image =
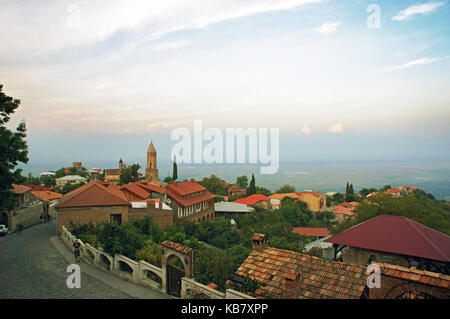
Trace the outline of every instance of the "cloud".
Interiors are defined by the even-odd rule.
[[[120,32],[135,36],[133,43],[139,43],[158,39],[168,33],[183,30],[203,28],[211,24],[258,14],[276,11],[289,10],[308,4],[323,2],[324,0],[234,0],[225,1],[219,0],[206,0],[186,1],[170,0],[158,1],[136,0],[132,1],[112,0],[81,0],[74,4],[73,0],[50,0],[36,1],[23,6],[22,2],[10,0],[2,2],[2,10],[0,10],[0,29],[8,31],[2,39],[2,45],[0,49],[0,59],[25,59],[38,56],[44,56],[67,49],[90,46],[105,41]]]
[[[296,135],[306,134],[304,135],[310,135],[311,133],[311,129],[308,123],[305,123],[302,127],[300,132]]]
[[[332,34],[336,32],[338,27],[342,24],[340,21],[336,21],[338,22],[327,22],[323,23],[320,27],[316,29],[316,31],[325,35]]]
[[[428,58],[424,58],[415,60],[401,65],[393,66],[386,68],[382,69],[380,72],[384,73],[387,72],[404,69],[419,65],[425,65],[430,64],[447,59],[450,57],[450,56],[445,56],[447,57]]]
[[[329,127],[328,131],[332,133],[340,133],[344,131],[344,127],[343,123],[339,122],[339,123],[334,124]]]
[[[423,15],[431,13],[437,9],[445,4],[445,2],[429,2],[429,3],[414,5],[409,7],[404,10],[400,11],[397,15],[392,18],[392,20],[400,21],[407,20],[413,16],[418,14],[422,14]]]
[[[192,44],[189,40],[178,40],[180,41],[176,41],[164,42],[160,43],[154,46],[153,49],[159,51],[163,51],[175,49],[180,48],[186,46],[188,46]]]

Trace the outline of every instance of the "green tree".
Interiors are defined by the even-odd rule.
[[[256,193],[256,183],[255,178],[253,173],[252,176],[249,186],[247,190],[247,195],[252,195]]]
[[[278,189],[275,193],[281,194],[279,193],[291,193],[295,192],[295,187],[287,184],[283,185],[280,189]]]
[[[136,259],[140,261],[140,260],[144,260],[156,266],[161,267],[161,261],[162,257],[161,252],[162,246],[156,243],[151,240],[147,240],[145,243],[144,247],[136,251]]]
[[[121,172],[120,175],[120,180],[119,184],[122,185],[130,183],[133,183],[139,180],[139,173],[140,165],[138,164],[134,164],[128,167],[124,165],[124,167]]]
[[[26,125],[24,121],[19,124],[15,132],[9,130],[6,126],[10,119],[10,117],[20,105],[20,100],[8,96],[2,91],[4,86],[0,83],[0,211],[13,209],[17,203],[14,195],[11,191],[13,182],[14,184],[21,180],[21,175],[22,169],[15,169],[19,163],[28,163],[28,147],[25,140],[26,136]]]
[[[82,183],[74,184],[66,183],[63,187],[61,191],[62,194],[66,194],[86,184],[84,182],[80,182]]]
[[[242,176],[237,177],[236,182],[237,186],[241,187],[242,188],[247,188],[248,186],[248,177],[244,175]]]
[[[173,175],[172,177],[174,182],[175,181],[178,179],[178,172],[177,167],[176,156],[174,156],[173,169]]]
[[[255,194],[261,194],[267,196],[268,196],[272,195],[271,191],[269,189],[262,187],[260,187],[256,186],[256,190]]]
[[[373,192],[377,192],[377,189],[375,188],[362,188],[359,192],[359,193],[361,196],[361,198],[365,199],[367,195]]]
[[[217,195],[227,196],[227,193],[224,185],[222,180],[218,177],[215,175],[211,175],[209,178],[205,177],[200,181],[199,180],[199,184],[203,186],[211,193]]]

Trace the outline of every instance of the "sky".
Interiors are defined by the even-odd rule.
[[[3,31],[0,48],[0,81],[6,94],[20,99],[22,103],[10,124],[13,129],[22,118],[27,122],[31,164],[71,163],[75,161],[106,162],[145,160],[147,146],[153,139],[161,162],[170,162],[171,133],[177,126],[192,129],[194,120],[202,120],[205,127],[225,128],[280,128],[280,161],[349,160],[449,160],[450,100],[450,1],[275,0],[248,0],[118,1],[110,0],[50,1],[0,0],[0,27]]]

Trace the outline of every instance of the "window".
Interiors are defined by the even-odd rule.
[[[112,214],[114,215],[110,215],[110,221],[111,223],[115,222],[119,224],[120,226],[122,223],[122,215],[120,214]]]

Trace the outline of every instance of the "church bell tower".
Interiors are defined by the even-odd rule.
[[[158,175],[157,160],[157,153],[155,148],[152,142],[151,143],[148,149],[147,156],[147,158],[146,179],[150,181],[159,181]]]

